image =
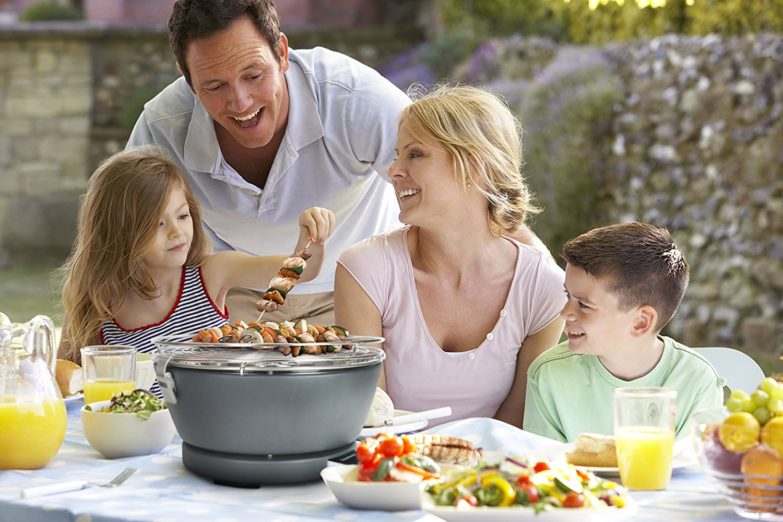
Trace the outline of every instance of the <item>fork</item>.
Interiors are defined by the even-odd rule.
[[[50,484],[22,489],[21,493],[21,497],[26,499],[68,492],[77,491],[91,487],[98,487],[113,488],[121,485],[137,471],[137,468],[130,467],[125,469],[110,481],[103,483],[79,480]]]

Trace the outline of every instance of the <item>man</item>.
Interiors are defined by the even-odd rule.
[[[317,324],[333,323],[333,285],[336,260],[344,249],[367,237],[400,227],[395,193],[385,178],[394,155],[398,113],[409,103],[408,97],[375,71],[346,56],[325,49],[289,50],[286,36],[280,32],[278,16],[271,0],[176,0],[169,23],[169,39],[182,76],[147,103],[128,141],[128,146],[155,143],[165,147],[182,166],[202,207],[203,220],[216,250],[232,249],[262,255],[292,251],[298,235],[298,214],[315,205],[335,211],[335,230],[327,243],[322,272],[314,281],[297,285],[277,312],[264,315],[268,321],[306,317]],[[259,293],[234,289],[226,299],[233,320],[254,320]]]

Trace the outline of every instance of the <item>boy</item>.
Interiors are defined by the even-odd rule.
[[[721,379],[709,362],[685,346],[658,333],[672,318],[688,285],[689,271],[687,263],[666,229],[635,222],[594,229],[566,243],[562,255],[566,262],[565,289],[568,300],[561,313],[566,322],[564,330],[569,339],[539,355],[529,367],[525,410],[523,426],[525,430],[562,441],[573,441],[583,432],[613,434],[613,390],[618,387],[664,386],[677,390],[676,434],[687,433],[687,420],[694,411],[721,406],[723,395]]]

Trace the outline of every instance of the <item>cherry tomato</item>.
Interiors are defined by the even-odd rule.
[[[538,490],[531,484],[527,484],[517,489],[521,492],[525,494],[527,498],[528,504],[534,504],[539,501],[539,497]]]
[[[572,492],[567,493],[562,503],[564,508],[580,508],[584,506],[584,498],[582,494],[579,494],[572,491]]]
[[[404,435],[401,437],[403,444],[403,455],[408,455],[406,454],[414,453],[416,449],[416,445],[408,435]]]
[[[537,462],[534,466],[533,469],[535,473],[538,473],[542,471],[549,470],[550,468],[548,464],[546,462],[540,461],[541,462]]]
[[[401,456],[403,452],[404,443],[400,437],[394,436],[385,439],[381,441],[379,449],[380,453],[387,457]]]
[[[359,467],[358,474],[358,481],[372,481],[372,476],[375,470],[375,467],[366,467],[362,465]]]
[[[363,463],[372,460],[376,452],[376,446],[363,442],[358,444],[356,448],[356,455],[358,462]]]
[[[360,467],[363,468],[374,470],[376,469],[379,463],[384,457],[381,453],[376,451],[373,455],[371,459],[360,463]]]
[[[529,475],[521,475],[517,477],[516,482],[517,485],[525,485],[530,484],[530,479]]]

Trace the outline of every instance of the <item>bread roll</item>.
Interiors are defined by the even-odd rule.
[[[574,451],[565,454],[567,462],[573,465],[595,467],[617,467],[617,461],[615,441],[614,437],[605,435],[590,433],[582,433],[576,440],[574,444]]]
[[[62,396],[65,397],[75,394],[83,389],[83,381],[81,367],[77,364],[69,360],[57,359],[55,376],[57,384],[60,389]]]
[[[386,425],[387,421],[391,422],[394,416],[394,407],[391,398],[387,395],[385,391],[376,386],[375,394],[370,409],[364,422],[364,427],[378,427]]]

